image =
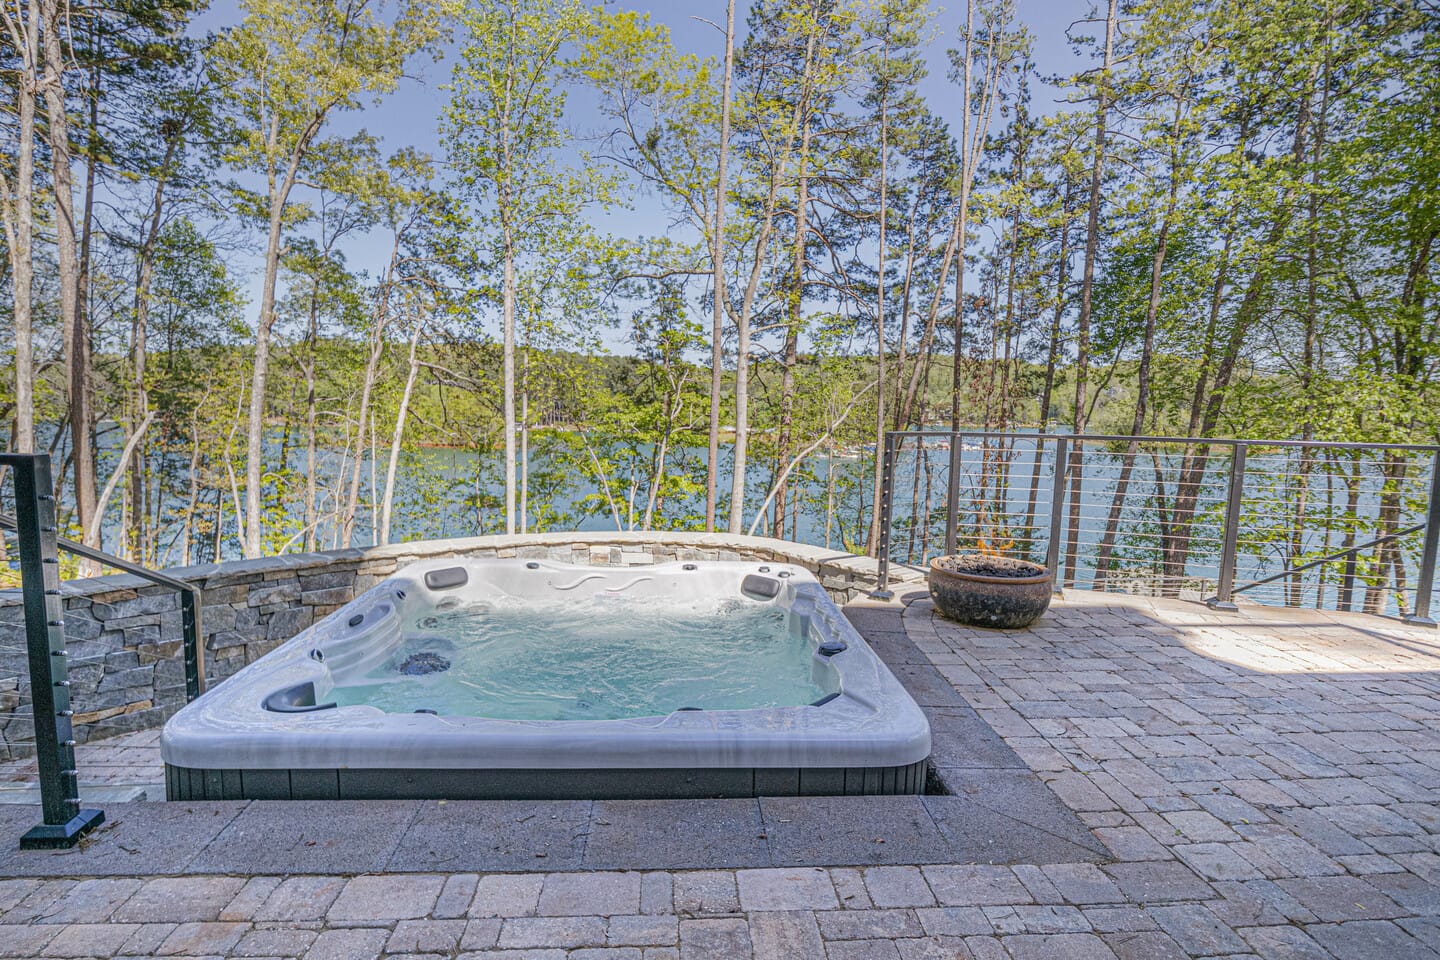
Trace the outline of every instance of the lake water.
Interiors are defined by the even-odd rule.
[[[1022,435],[1003,457],[973,441],[958,450],[960,541],[969,550],[980,536],[1009,554],[1042,560],[1048,539],[1053,467],[1049,445],[1036,465],[1033,441]],[[455,449],[421,449],[402,452],[392,519],[391,541],[462,537],[503,532],[501,458]],[[528,529],[536,531],[643,529],[649,449],[638,445],[628,460],[614,451],[600,451],[608,469],[599,483],[592,461],[574,448],[559,452],[539,440],[532,449]],[[860,450],[850,454],[816,454],[792,474],[786,537],[839,551],[863,551],[869,525],[874,454]],[[1273,451],[1252,453],[1247,470],[1236,581],[1239,585],[1285,569],[1295,504],[1294,461]],[[921,453],[912,445],[902,448],[896,462],[891,559],[920,566],[943,550],[944,502],[951,452],[937,445]],[[1113,564],[1126,573],[1111,584],[1122,589],[1133,573],[1140,589],[1157,568],[1160,538],[1155,476],[1159,475],[1172,497],[1179,452],[1162,452],[1137,461],[1120,520]],[[1072,580],[1081,587],[1090,583],[1120,470],[1119,456],[1088,444],[1080,487],[1078,543]],[[1210,590],[1217,573],[1229,459],[1213,453],[1192,525],[1186,588]],[[652,526],[657,529],[700,529],[703,525],[704,448],[678,448],[669,456],[666,487]],[[1307,558],[1338,550],[1346,521],[1343,476],[1320,464],[1310,480],[1301,553]],[[340,545],[335,509],[348,490],[348,473],[337,451],[321,455],[318,546],[323,549]],[[286,503],[270,510],[270,521],[286,529],[276,540],[302,546],[304,453],[291,447]],[[1357,485],[1357,543],[1374,537],[1383,478],[1373,457],[1360,463]],[[362,464],[361,501],[351,545],[372,544],[375,519],[368,505],[384,486],[384,450],[379,464]],[[1418,457],[1403,486],[1402,527],[1423,520],[1428,490],[1428,458]],[[772,483],[773,462],[751,458],[743,529],[747,532]],[[221,558],[240,556],[229,491],[222,491]],[[719,517],[722,528],[728,515],[730,449],[722,446]],[[1420,544],[1418,533],[1402,541],[1412,591]],[[1249,595],[1268,602],[1285,602],[1282,583],[1259,588]],[[173,542],[184,503],[176,502],[160,542]],[[107,514],[106,544],[114,549],[120,511],[115,504]],[[1325,576],[1338,579],[1339,564],[1327,564]],[[214,517],[215,496],[201,508]],[[279,459],[279,444],[272,444],[271,462]],[[770,532],[768,516],[756,533]],[[1333,586],[1324,605],[1335,605]]]

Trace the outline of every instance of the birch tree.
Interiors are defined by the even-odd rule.
[[[212,51],[213,76],[233,107],[227,162],[263,178],[264,187],[245,202],[267,229],[248,407],[242,547],[247,558],[262,555],[262,493],[266,407],[272,332],[276,317],[276,283],[286,231],[296,221],[291,197],[320,136],[335,113],[354,110],[394,89],[409,57],[439,34],[439,9],[426,0],[407,0],[392,23],[380,20],[373,0],[242,0],[243,23],[219,36]]]
[[[501,401],[503,419],[505,532],[514,534],[517,524],[517,442],[516,357],[517,273],[527,255],[543,244],[552,244],[577,224],[585,204],[606,198],[606,180],[593,169],[573,170],[560,159],[572,138],[564,123],[566,93],[559,83],[572,46],[584,37],[591,19],[579,0],[514,0],[465,9],[460,18],[467,36],[450,83],[451,98],[444,109],[443,133],[460,193],[470,200],[487,234],[485,241],[500,269],[498,300],[502,318],[502,368]]]

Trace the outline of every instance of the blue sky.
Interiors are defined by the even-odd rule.
[[[350,133],[363,128],[380,138],[386,152],[408,145],[440,156],[438,125],[452,62],[448,48],[440,50],[440,58],[417,56],[397,90],[376,106],[335,117],[328,133]],[[1073,51],[1065,32],[1075,20],[1091,15],[1091,0],[1016,0],[1021,20],[1028,26],[1034,39],[1033,56],[1040,76],[1070,73],[1087,65],[1085,54]],[[723,24],[725,0],[663,0],[648,6],[655,20],[667,24],[678,49],[704,57],[723,54],[723,36],[704,19]],[[957,31],[965,19],[965,4],[935,5],[934,38],[928,52],[929,75],[922,88],[934,111],[948,121],[959,136],[959,91],[948,79],[947,48],[954,46]],[[633,239],[665,233],[670,220],[655,199],[642,195],[632,198],[629,208],[596,222]],[[390,250],[386,237],[358,237],[345,247],[352,268],[377,271]],[[218,31],[241,20],[238,0],[216,0],[194,24],[195,33]],[[1064,93],[1039,83],[1032,87],[1032,108],[1039,112],[1052,112]],[[241,284],[254,307],[259,295],[259,257],[239,269],[249,269]],[[571,102],[572,121],[578,130],[593,133],[596,125],[587,123],[582,99]],[[737,12],[737,44],[743,40],[744,14],[749,4],[743,0]],[[608,347],[623,352],[624,345],[607,337]],[[1077,32],[1088,33],[1086,24],[1078,24]],[[647,9],[645,3],[631,3],[637,9]]]

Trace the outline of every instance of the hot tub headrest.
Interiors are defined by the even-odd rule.
[[[456,566],[427,571],[424,577],[425,585],[432,590],[442,590],[462,586],[468,582],[468,571],[463,567]]]
[[[742,580],[741,591],[745,596],[758,600],[770,600],[778,596],[781,588],[781,581],[769,577],[756,574],[749,574]]]
[[[313,681],[307,681],[275,692],[266,697],[263,705],[265,709],[273,712],[290,713],[311,712],[336,708],[337,704],[333,702],[318,704]]]

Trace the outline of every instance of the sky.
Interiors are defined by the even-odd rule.
[[[385,153],[407,145],[440,157],[438,126],[446,95],[442,88],[453,66],[452,45],[415,58],[398,88],[377,105],[336,116],[326,132],[347,135],[363,129],[380,138]],[[1070,74],[1088,65],[1084,51],[1076,53],[1066,35],[1073,22],[1092,15],[1092,0],[1016,0],[1020,20],[1028,26],[1033,38],[1033,56],[1039,77]],[[654,0],[648,6],[654,19],[669,26],[677,50],[702,56],[723,56],[723,34],[709,22],[724,24],[725,0]],[[963,1],[948,5],[932,3],[934,37],[927,54],[929,73],[921,88],[933,111],[949,122],[958,137],[960,91],[950,80],[947,54],[967,16]],[[671,219],[654,196],[632,196],[627,208],[595,220],[597,225],[631,239],[665,234]],[[379,234],[354,238],[344,248],[351,267],[378,271],[389,252],[389,240]],[[208,10],[193,23],[192,31],[199,36],[238,23],[243,16],[239,0],[214,0]],[[1065,93],[1042,82],[1032,84],[1032,109],[1043,114],[1055,111]],[[241,283],[253,310],[260,297],[260,262],[258,249]],[[587,121],[583,101],[576,97],[569,106],[576,131],[594,134],[599,125]],[[743,42],[745,15],[751,4],[741,0],[736,13],[737,47]],[[605,0],[606,4],[648,8],[638,0]],[[626,352],[624,343],[608,337],[606,347],[617,352]],[[1079,22],[1075,31],[1086,34],[1088,25]]]

